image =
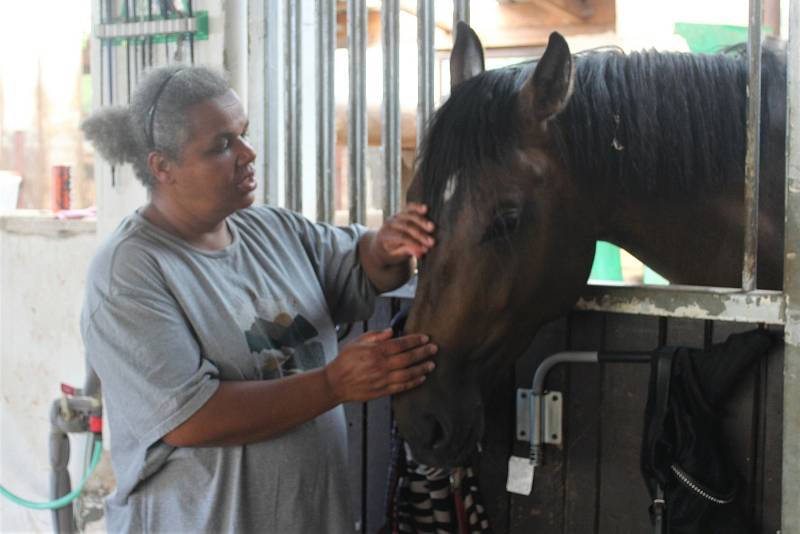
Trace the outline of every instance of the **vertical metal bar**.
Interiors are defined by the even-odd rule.
[[[107,67],[106,74],[108,78],[108,91],[104,105],[114,105],[114,93],[113,88],[114,84],[113,67],[113,56],[114,38],[109,38],[104,40],[104,42],[107,46],[107,57],[106,55]],[[108,24],[113,20],[111,10],[111,2],[108,0],[103,1],[104,10],[103,19],[103,24]]]
[[[399,92],[399,0],[383,0],[382,5],[383,68],[382,136],[385,189],[383,212],[384,220],[399,210],[400,204],[401,174],[402,170],[400,157],[401,145],[401,134]]]
[[[761,68],[761,34],[762,4],[761,0],[750,0],[750,10],[747,48],[749,77],[747,99],[748,106],[747,125],[747,150],[745,164],[745,227],[742,284],[743,290],[750,291],[756,288],[757,273],[759,174],[760,150]]]
[[[453,21],[453,41],[455,41],[455,33],[458,21],[462,21],[468,24],[470,23],[470,0],[454,0]]]
[[[317,71],[318,75],[317,100],[318,125],[317,134],[317,220],[329,223],[333,221],[333,196],[335,172],[335,114],[334,71],[336,32],[336,2],[328,0],[316,0],[317,19],[319,26],[317,34]]]
[[[190,60],[190,64],[194,64],[194,33],[190,33],[188,36],[189,44]],[[187,16],[189,17],[193,17],[193,3],[192,5],[193,0],[186,0]]]
[[[114,38],[103,39],[103,41],[107,48],[106,61],[107,68],[105,74],[107,81],[107,95],[103,104],[109,106],[114,104],[114,93],[113,89],[115,81],[114,76],[114,67],[113,56]],[[103,0],[103,8],[102,20],[104,24],[110,23],[113,19],[110,0]],[[116,188],[116,167],[111,164],[111,187]]]
[[[161,18],[166,21],[170,18],[170,4],[163,2],[159,2],[161,9]],[[164,35],[164,41],[165,65],[171,64],[169,49],[169,37],[166,35]]]
[[[126,37],[122,43],[124,43],[125,49],[126,76],[127,94],[126,103],[130,105],[130,98],[132,91],[132,86],[133,78],[131,66],[131,41],[130,37]],[[124,12],[124,21],[129,24],[132,21],[131,16],[131,4],[130,0],[127,0],[123,6]]]
[[[268,198],[269,161],[277,159],[275,145],[268,145],[268,137],[270,109],[274,109],[281,98],[275,98],[268,91],[267,79],[272,78],[276,63],[267,57],[267,34],[270,33],[267,27],[266,7],[263,2],[246,2],[246,9],[248,25],[248,36],[246,60],[247,72],[252,74],[247,77],[247,113],[250,118],[249,137],[258,154],[255,163],[255,171],[258,182],[256,197],[258,203],[267,203]],[[269,64],[273,70],[264,67]],[[280,128],[272,128],[273,131]]]
[[[789,7],[787,59],[787,131],[785,254],[784,266],[785,322],[783,405],[782,460],[782,522],[781,533],[786,534],[800,534],[800,434],[800,412],[797,408],[800,404],[800,0],[792,0]]]
[[[151,34],[148,38],[147,46],[148,50],[148,66],[151,67],[153,66],[153,37]],[[148,0],[147,5],[148,3],[148,21],[154,20],[153,11],[152,0]]]
[[[351,222],[366,223],[365,168],[365,153],[367,136],[366,105],[366,0],[348,0],[347,6],[348,20],[349,80],[349,172],[350,216]]]
[[[286,62],[282,60],[284,52],[283,47],[285,40],[282,34],[285,26],[282,13],[284,6],[283,2],[270,1],[272,2],[248,2],[256,12],[256,17],[261,13],[264,27],[263,36],[263,60],[260,65],[256,63],[250,72],[258,72],[259,68],[264,70],[263,83],[263,110],[264,125],[262,130],[260,147],[264,154],[260,166],[264,173],[264,187],[263,198],[266,205],[281,205],[286,193],[283,189],[285,181],[285,149],[284,114],[286,106],[283,100],[285,96],[284,85],[285,75],[283,71]],[[251,38],[251,43],[260,32],[256,31]],[[257,87],[252,96],[256,98],[259,94]],[[256,58],[255,53],[251,57]]]
[[[433,111],[434,99],[434,13],[433,0],[418,0],[417,5],[418,33],[418,59],[419,81],[416,135],[418,148],[421,144],[427,124]]]
[[[301,123],[302,115],[299,81],[301,65],[301,18],[300,7],[301,3],[293,0],[286,0],[285,5],[285,88],[285,97],[286,111],[285,116],[286,138],[286,191],[285,203],[287,208],[298,212],[302,210],[302,160],[300,152],[301,148]]]

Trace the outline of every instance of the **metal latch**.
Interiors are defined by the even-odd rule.
[[[532,427],[535,428],[541,425],[540,433],[541,443],[562,447],[563,441],[562,423],[563,407],[562,394],[558,391],[546,391],[542,394],[539,421],[530,416],[536,411],[536,398],[531,389],[519,388],[517,392],[516,403],[516,439],[522,441],[531,442],[534,435]]]

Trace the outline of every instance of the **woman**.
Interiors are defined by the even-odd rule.
[[[129,162],[150,192],[150,202],[125,219],[98,251],[90,267],[81,324],[88,360],[102,381],[111,438],[111,456],[118,487],[106,504],[109,531],[258,532],[292,533],[349,532],[355,528],[346,480],[346,430],[342,403],[372,399],[418,386],[435,365],[430,361],[437,348],[421,335],[391,339],[391,331],[366,333],[337,354],[335,324],[368,318],[375,294],[401,285],[410,277],[410,257],[424,255],[434,243],[424,206],[412,204],[373,233],[358,225],[341,228],[312,223],[288,210],[251,206],[255,200],[254,151],[246,137],[248,121],[239,99],[221,75],[202,67],[174,66],[153,70],[132,94],[130,107],[101,109],[82,125],[87,138],[113,163]]]

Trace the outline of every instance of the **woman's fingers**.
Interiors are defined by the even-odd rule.
[[[392,395],[400,393],[414,388],[419,386],[425,382],[427,376],[423,375],[418,377],[411,380],[405,382],[395,383],[386,386],[381,396],[388,395]]]
[[[393,332],[391,328],[387,328],[379,331],[368,331],[360,335],[355,341],[356,342],[375,343],[391,339]]]
[[[433,246],[434,240],[430,233],[433,231],[433,223],[421,216],[410,214],[400,214],[390,223],[390,227],[399,234],[400,238],[415,240],[424,245],[429,246]]]
[[[418,258],[426,254],[435,243],[432,233],[435,225],[426,217],[427,207],[421,204],[411,203],[402,211],[396,214],[387,220],[378,232],[377,242],[380,253],[385,255],[388,262],[392,263],[396,260],[413,256]]]
[[[381,350],[385,356],[391,356],[405,352],[426,344],[429,342],[429,336],[422,334],[411,334],[394,338],[381,343]]]
[[[380,395],[391,394],[418,386],[425,380],[425,376],[435,368],[435,363],[429,360],[438,350],[437,346],[428,342],[427,336],[421,335],[411,335],[391,340],[393,346],[384,363],[385,374],[373,384],[375,389]]]
[[[372,331],[364,333],[352,343],[346,346],[336,359],[328,365],[330,378],[338,395],[345,401],[364,401],[403,391],[420,385],[436,365],[429,359],[438,351],[438,347],[432,343],[427,335],[415,334],[393,338],[391,328],[380,331]]]
[[[389,356],[387,363],[387,368],[392,371],[407,368],[431,357],[438,351],[438,346],[428,343],[409,350]],[[429,371],[433,369],[431,366]]]
[[[431,372],[435,368],[435,364],[432,362],[425,362],[420,364],[393,371],[388,374],[386,378],[386,384],[400,384],[408,382],[412,382],[416,379],[424,376]]]

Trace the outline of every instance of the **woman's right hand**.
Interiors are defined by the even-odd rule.
[[[332,396],[337,403],[348,402],[366,401],[408,390],[423,383],[426,375],[434,369],[435,365],[432,361],[426,361],[437,352],[437,346],[429,342],[428,336],[417,334],[392,338],[392,329],[376,332],[367,332],[345,346],[335,359],[325,367],[324,374]]]

